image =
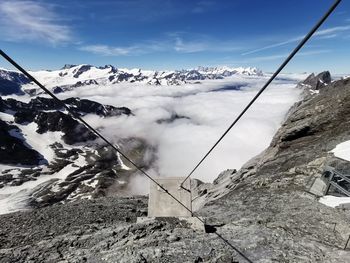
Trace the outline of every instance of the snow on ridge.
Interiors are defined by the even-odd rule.
[[[0,73],[3,72],[10,72],[15,73],[19,73],[21,72],[15,69],[8,69],[1,67],[0,68]]]
[[[205,73],[223,75],[237,74],[250,75],[259,75],[259,76],[263,75],[262,71],[259,69],[255,67],[239,67],[233,68],[226,66],[221,66],[217,67],[199,67],[195,70],[197,70],[201,73]]]
[[[156,85],[177,85],[193,81],[207,79],[218,79],[235,75],[254,75],[261,76],[263,75],[262,71],[256,68],[248,67],[241,67],[233,68],[225,66],[217,67],[200,67],[192,69],[180,70],[146,70],[138,68],[126,69],[128,68],[119,68],[109,65],[102,67],[98,67],[86,64],[81,64],[79,65],[70,65],[57,70],[47,70],[29,71],[38,81],[49,88],[53,88],[59,86],[84,85],[98,84],[99,85],[112,84],[122,82],[135,82]],[[11,74],[6,74],[7,69],[0,70],[0,78],[2,72],[5,77]]]
[[[346,141],[339,144],[331,151],[336,157],[349,161],[350,161],[350,140],[348,141]]]

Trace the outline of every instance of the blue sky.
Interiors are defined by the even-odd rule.
[[[273,71],[296,45],[301,36],[307,33],[333,2],[332,0],[285,1],[271,0],[267,1],[255,0],[195,0],[191,1],[179,0],[62,0],[32,1],[0,0],[0,47],[25,67],[33,70],[61,68],[65,64],[91,64],[99,66],[109,64],[119,67],[154,69],[177,69],[201,66],[256,66],[265,71]],[[343,1],[327,22],[288,67],[286,71],[290,72],[319,71],[328,69],[335,73],[350,73],[350,67],[350,5],[349,1]],[[10,68],[4,60],[0,60],[0,67]]]

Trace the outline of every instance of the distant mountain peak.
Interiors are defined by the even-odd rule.
[[[56,93],[64,92],[78,87],[92,85],[113,85],[119,83],[137,83],[151,85],[162,85],[166,86],[175,85],[180,85],[188,83],[198,83],[199,81],[221,79],[235,75],[258,76],[263,76],[262,70],[252,67],[242,67],[232,68],[227,66],[211,67],[199,67],[192,69],[175,70],[171,71],[167,70],[145,70],[138,68],[129,69],[125,68],[118,68],[111,65],[107,65],[99,67],[87,64],[74,65],[72,64],[66,64],[61,70],[52,70],[31,71],[30,73],[44,85]],[[32,83],[27,81],[25,77],[22,73],[4,70],[0,70],[0,81],[4,81],[7,87],[12,86],[7,89],[7,94],[11,93],[19,93],[22,89],[31,95],[37,95],[42,92]]]
[[[73,64],[65,64],[61,69],[61,70],[68,69],[69,69],[78,65]]]

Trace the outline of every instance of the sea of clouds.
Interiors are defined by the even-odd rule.
[[[86,116],[86,120],[96,127],[102,127],[102,133],[116,143],[123,138],[135,137],[144,139],[151,145],[156,147],[156,160],[150,172],[152,176],[186,176],[221,135],[267,80],[268,76],[261,77],[243,76],[234,76],[220,80],[211,80],[203,81],[199,84],[188,84],[176,86],[155,86],[142,84],[122,83],[106,86],[85,86],[63,94],[62,98],[76,96],[119,107],[124,106],[130,108],[135,115],[109,118],[100,118],[96,116]],[[269,144],[273,136],[283,121],[289,108],[300,99],[301,90],[296,87],[296,83],[307,76],[306,75],[284,75],[273,83],[224,139],[195,173],[193,177],[206,182],[211,182],[225,169],[233,168],[238,169],[247,161],[265,149]],[[147,183],[147,178],[143,178],[139,176],[137,185],[144,190],[143,183]],[[174,121],[174,116],[179,116]]]

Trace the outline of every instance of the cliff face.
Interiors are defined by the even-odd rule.
[[[343,171],[350,171],[350,164],[334,157],[330,152],[337,144],[350,139],[350,79],[345,79],[333,82],[323,83],[309,77],[306,83],[315,83],[313,85],[301,83],[300,87],[306,88],[304,99],[294,105],[290,111],[286,120],[274,137],[269,147],[261,154],[249,162],[238,172],[229,170],[222,174],[219,182],[208,190],[205,196],[199,194],[198,200],[204,200],[205,204],[199,211],[200,215],[209,218],[216,224],[224,224],[225,233],[228,238],[244,249],[254,262],[350,262],[350,251],[343,250],[350,233],[350,212],[332,208],[326,207],[318,202],[317,197],[309,192],[310,187],[315,178],[320,177],[327,164]]]
[[[284,172],[289,170],[294,167],[302,166],[317,159],[326,157],[331,150],[339,143],[350,139],[350,79],[344,79],[325,85],[321,88],[319,82],[309,89],[304,100],[296,104],[291,110],[288,118],[277,133],[274,138],[269,148],[265,151],[264,156],[259,162],[258,175],[273,172]]]
[[[349,170],[350,165],[346,162],[336,159],[330,152],[337,144],[350,139],[350,78],[333,82],[324,74],[312,76],[299,86],[305,90],[304,99],[296,104],[290,111],[285,122],[276,134],[268,148],[238,171],[232,170],[225,171],[211,184],[204,184],[195,180],[194,204],[198,215],[204,217],[207,223],[215,227],[217,232],[241,251],[241,255],[228,246],[214,234],[196,232],[178,221],[152,221],[140,224],[135,223],[135,217],[144,214],[145,206],[145,198],[131,200],[113,199],[115,203],[123,204],[116,210],[106,204],[111,201],[107,199],[99,199],[91,204],[87,201],[55,206],[31,212],[9,214],[0,217],[0,262],[99,262],[103,261],[108,262],[249,262],[297,262],[350,262],[350,248],[344,250],[350,231],[350,212],[323,206],[309,190],[313,181],[322,174],[325,165],[330,165],[342,170]],[[100,204],[104,213],[116,218],[112,223],[103,217],[99,220],[90,220],[93,213],[100,213],[101,208],[96,207],[96,202]],[[42,231],[31,228],[21,228],[21,234],[15,231],[17,225],[27,224],[34,221]],[[75,216],[72,207],[84,208],[77,224],[73,223]],[[23,236],[36,236],[36,239],[23,239]],[[39,219],[44,213],[45,219]]]

